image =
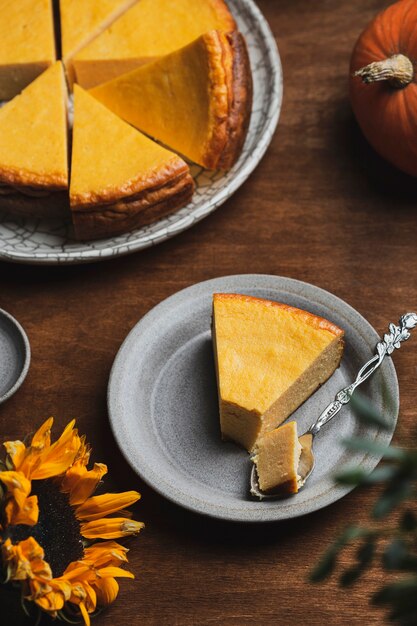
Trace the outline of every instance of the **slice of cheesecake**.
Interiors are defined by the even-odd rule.
[[[70,200],[76,237],[81,240],[94,239],[117,235],[160,219],[188,203],[194,190],[194,183],[187,164],[179,157],[160,146],[120,119],[76,84],[74,94],[74,118],[70,194]]]
[[[265,434],[257,443],[252,460],[256,466],[260,490],[266,493],[276,492],[283,495],[297,494],[300,484],[300,478],[298,470],[302,447],[298,439],[297,426],[296,422],[292,421]]]
[[[253,449],[259,439],[280,424],[306,400],[316,389],[328,379],[339,365],[343,351],[343,330],[325,319],[288,305],[239,294],[215,294],[213,298],[213,325],[212,329],[219,393],[221,436],[239,443],[249,451]]]
[[[51,0],[0,0],[0,100],[9,100],[19,93],[40,74],[55,62],[56,57],[53,24],[53,16]]]
[[[67,141],[67,91],[61,62],[56,62],[28,86],[17,96],[0,109],[0,208],[20,214],[39,217],[48,216],[56,216],[68,210],[67,190],[68,186]]]
[[[123,119],[199,165],[211,169],[229,169],[238,158],[246,135],[250,117],[252,98],[251,75],[245,42],[241,34],[236,31],[228,34],[218,31],[210,31],[182,49],[112,80],[91,90],[94,96]]]
[[[135,0],[81,0],[60,0],[60,12],[62,56],[70,83],[74,82],[75,77],[72,64],[72,57],[99,35],[137,1]]]
[[[77,82],[86,89],[109,80],[142,64],[158,58],[186,45],[207,31],[214,29],[223,30],[227,32],[235,29],[235,22],[223,0],[141,0],[75,56],[74,61]]]

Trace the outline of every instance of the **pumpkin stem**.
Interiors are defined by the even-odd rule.
[[[374,62],[355,72],[353,76],[359,76],[366,85],[374,82],[386,80],[391,86],[398,89],[406,87],[414,79],[414,67],[412,62],[406,55],[398,54],[390,57],[382,61]]]

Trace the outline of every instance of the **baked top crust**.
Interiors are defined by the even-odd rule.
[[[251,74],[244,41],[240,33],[226,34],[220,31],[210,31],[179,50],[92,89],[91,93],[110,109],[125,120],[201,166],[211,169],[231,167],[237,158],[245,138],[249,122],[252,101]]]
[[[75,60],[125,59],[130,58],[144,59],[160,57],[186,45],[207,31],[214,29],[229,31],[236,29],[235,22],[224,0],[159,0],[140,0],[97,38],[81,50]]]
[[[323,381],[323,371],[314,371],[314,365],[330,348],[328,376],[338,366],[343,350],[343,330],[325,319],[288,305],[239,294],[213,294],[213,333],[216,347],[215,351],[218,375],[220,401],[253,413],[257,416],[262,416],[299,381],[306,372],[310,371],[308,386],[311,394]],[[316,376],[318,383],[313,384]]]
[[[67,140],[67,114],[66,109],[67,91],[61,62],[57,62],[26,87],[23,92],[0,109],[0,183],[16,186],[43,188],[50,190],[66,189],[68,185]]]
[[[116,234],[154,220],[188,202],[194,190],[194,183],[187,164],[179,157],[149,139],[120,119],[80,87],[75,84],[74,99],[74,120],[70,201],[77,238],[94,238]]]
[[[19,64],[32,64],[38,62],[47,62],[51,64],[56,60],[54,34],[52,4],[51,0],[0,0],[0,66]]]
[[[87,0],[60,0],[60,12],[61,34],[62,56],[65,63],[81,49],[89,43],[93,39],[99,35],[115,20],[135,3],[135,0]]]

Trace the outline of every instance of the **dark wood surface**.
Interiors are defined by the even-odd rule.
[[[285,75],[284,103],[279,127],[267,155],[246,184],[218,212],[178,237],[146,252],[98,264],[75,267],[41,268],[0,264],[0,305],[18,318],[27,330],[33,350],[30,372],[21,390],[0,409],[0,439],[15,439],[34,429],[46,416],[55,415],[57,431],[73,416],[94,447],[94,459],[108,464],[110,472],[106,484],[109,490],[139,489],[144,497],[134,508],[136,518],[146,522],[146,530],[131,544],[130,564],[138,580],[121,582],[120,599],[94,622],[97,626],[234,625],[381,624],[384,614],[368,606],[369,596],[383,578],[379,573],[366,575],[362,583],[347,591],[339,589],[335,581],[317,587],[306,583],[306,574],[330,541],[347,522],[364,521],[375,494],[358,490],[324,511],[288,523],[253,526],[222,523],[195,516],[165,501],[142,483],[124,461],[111,435],[106,409],[106,387],[111,366],[121,342],[137,321],[158,302],[185,287],[216,276],[254,272],[287,276],[311,282],[346,300],[382,332],[388,322],[417,307],[417,183],[392,169],[372,152],[359,132],[350,109],[347,92],[349,57],[357,36],[374,14],[390,2],[383,0],[259,0],[259,6],[268,19],[279,44]],[[415,435],[417,346],[416,340],[395,355],[401,394],[401,414],[395,441],[405,443]],[[0,624],[26,624],[3,598]]]

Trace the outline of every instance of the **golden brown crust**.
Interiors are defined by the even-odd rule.
[[[147,194],[150,190],[166,188],[170,183],[189,173],[189,167],[178,155],[173,155],[163,166],[151,173],[147,173],[146,178],[140,176],[136,179],[130,181],[124,185],[123,189],[107,188],[96,192],[92,192],[76,195],[70,192],[71,202],[71,208],[76,211],[88,211],[101,210],[104,204],[108,205],[122,201],[124,197],[129,201],[143,193]]]
[[[226,145],[219,160],[218,167],[225,170],[230,169],[239,158],[248,130],[251,116],[253,92],[253,85],[249,57],[245,40],[242,34],[237,30],[226,35],[232,51],[232,80],[231,84],[232,90],[230,96],[230,107],[228,119],[228,128]]]
[[[210,67],[209,71],[210,85],[213,101],[211,115],[212,133],[207,142],[206,151],[202,160],[207,168],[214,169],[230,169],[239,157],[247,132],[251,115],[253,90],[250,63],[245,40],[241,33],[235,30],[229,33],[224,33],[220,31],[211,31],[203,36],[208,50]],[[227,109],[225,109],[224,94],[224,80],[227,88]],[[219,55],[221,59],[219,68]]]
[[[48,191],[60,191],[68,188],[68,180],[60,174],[58,173],[46,176],[23,170],[14,170],[11,168],[0,168],[0,183],[18,187],[33,187],[44,188]]]
[[[235,299],[248,302],[257,302],[269,307],[276,307],[294,314],[298,316],[304,322],[319,330],[324,330],[329,332],[341,339],[344,335],[344,331],[333,323],[324,318],[315,315],[304,310],[299,309],[290,305],[251,296],[241,294],[215,293],[213,296],[213,301],[218,300]]]
[[[91,211],[73,209],[73,220],[75,235],[78,240],[92,240],[122,234],[134,229],[154,222],[166,216],[184,206],[190,201],[194,191],[194,182],[189,171],[188,171],[158,188],[144,190],[140,193],[127,198],[121,198],[116,202],[95,207]]]
[[[68,192],[53,192],[46,196],[40,197],[36,197],[28,195],[16,191],[6,195],[0,195],[0,210],[13,215],[34,218],[61,218],[70,216]]]

